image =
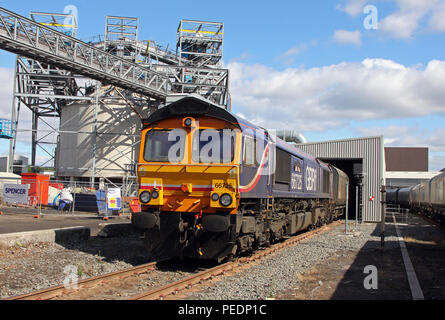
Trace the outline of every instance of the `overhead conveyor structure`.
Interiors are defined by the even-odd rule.
[[[17,54],[15,66],[12,114],[11,119],[15,129],[10,146],[10,157],[14,157],[18,132],[31,135],[31,168],[54,168],[56,173],[69,166],[72,173],[81,168],[90,172],[92,184],[99,173],[113,176],[109,167],[100,168],[101,160],[95,158],[107,154],[97,148],[106,131],[106,140],[120,140],[114,127],[126,120],[113,117],[105,122],[109,127],[99,128],[93,125],[91,131],[91,150],[86,152],[92,160],[92,165],[85,161],[80,165],[63,164],[61,146],[73,132],[85,134],[88,129],[80,125],[67,124],[68,114],[76,115],[97,108],[101,119],[105,110],[116,115],[128,115],[117,110],[121,107],[147,115],[182,95],[197,94],[230,111],[230,102],[228,86],[229,70],[221,68],[222,61],[224,25],[220,23],[190,20],[181,20],[178,28],[176,48],[162,45],[155,40],[139,40],[139,19],[131,17],[107,16],[105,22],[105,36],[93,36],[90,41],[77,39],[77,19],[76,14],[31,12],[29,19],[0,7],[0,49]],[[19,121],[24,105],[32,114],[32,128],[20,128]],[[125,175],[134,176],[137,159],[130,159],[120,166]],[[120,154],[128,153],[119,149]],[[117,142],[116,151],[121,146]],[[136,130],[130,134],[136,136]],[[132,146],[137,142],[127,143]]]
[[[104,84],[110,84],[157,99],[165,100],[168,94],[182,93],[191,91],[203,95],[207,98],[223,106],[227,104],[228,70],[224,69],[206,68],[206,66],[217,65],[223,53],[218,51],[222,44],[220,38],[215,39],[209,38],[210,44],[204,44],[203,39],[191,47],[190,42],[194,37],[180,35],[178,45],[185,49],[184,44],[189,44],[186,52],[181,48],[179,57],[188,54],[191,58],[188,64],[184,58],[174,59],[172,53],[148,46],[145,51],[146,55],[151,54],[160,61],[172,63],[180,62],[172,68],[156,65],[152,67],[143,63],[138,64],[125,57],[104,50],[95,45],[84,42],[35,21],[23,17],[0,7],[0,48],[48,64],[100,81]],[[143,46],[136,40],[129,43],[140,55],[144,53]],[[215,40],[218,44],[216,53],[206,51],[205,47],[214,47]],[[191,75],[186,66],[202,68]],[[195,60],[197,56],[201,57],[197,66],[193,65],[190,61]],[[107,40],[104,48],[109,48],[115,41]],[[122,42],[129,40],[120,38],[116,40]],[[202,61],[202,57],[206,57],[206,64]],[[160,69],[166,73],[156,72]],[[184,30],[180,30],[181,35]]]
[[[31,20],[4,9],[0,7],[0,48],[23,56],[60,67],[99,81],[115,85],[128,90],[158,98],[164,99],[171,90],[171,84],[167,76],[161,74],[100,49]]]

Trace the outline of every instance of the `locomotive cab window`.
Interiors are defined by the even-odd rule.
[[[183,130],[176,130],[152,130],[146,133],[144,152],[143,156],[145,161],[150,162],[179,162],[183,159],[185,146],[186,134]]]
[[[192,159],[194,162],[205,163],[230,163],[234,161],[235,147],[235,134],[232,130],[216,129],[202,129],[194,133],[192,145]]]
[[[255,165],[256,145],[254,138],[246,135],[244,138],[243,159],[243,164],[246,165],[251,166]]]
[[[291,182],[291,175],[289,171],[290,171],[291,167],[291,155],[287,152],[286,151],[279,148],[276,148],[276,160],[275,179],[275,183],[290,184]],[[301,164],[300,166],[300,171],[301,169]]]
[[[331,179],[330,172],[326,170],[323,169],[322,171],[323,173],[323,181],[322,183],[323,193],[330,193],[331,189]]]

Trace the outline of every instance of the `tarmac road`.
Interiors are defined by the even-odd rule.
[[[0,208],[3,213],[0,217],[0,234],[39,230],[52,229],[79,226],[91,227],[91,236],[97,235],[99,228],[99,224],[113,224],[118,223],[123,224],[132,223],[126,216],[113,216],[107,221],[93,213],[81,213],[72,215],[71,213],[62,214],[54,210],[42,210],[43,215],[39,219],[33,218],[37,211],[35,209],[17,208]]]

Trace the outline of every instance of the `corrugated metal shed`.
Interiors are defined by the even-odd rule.
[[[380,190],[385,177],[384,144],[382,135],[377,137],[370,137],[340,140],[336,140],[312,143],[298,144],[297,147],[311,154],[317,158],[326,159],[361,159],[363,164],[364,184],[362,196],[363,210],[362,220],[368,222],[381,222],[381,194]],[[350,193],[350,197],[355,197],[355,194]],[[372,196],[374,200],[370,200]]]

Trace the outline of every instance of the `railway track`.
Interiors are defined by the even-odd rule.
[[[244,269],[248,267],[250,263],[261,260],[263,258],[294,244],[328,230],[332,227],[341,224],[341,221],[337,221],[330,224],[314,230],[303,233],[259,251],[255,252],[250,257],[242,257],[235,260],[203,271],[186,277],[182,279],[137,295],[131,296],[129,300],[151,300],[164,299],[168,297],[192,288],[197,285],[203,283],[230,272],[236,272]],[[78,295],[82,291],[92,288],[99,287],[103,287],[103,291],[107,291],[107,285],[115,281],[120,281],[127,278],[154,271],[158,268],[160,263],[167,261],[167,259],[150,263],[107,274],[94,277],[82,280],[77,283],[77,288],[68,288],[63,285],[53,287],[29,293],[8,298],[7,300],[47,300],[68,297],[72,294]]]
[[[212,280],[217,277],[230,272],[235,272],[248,266],[249,263],[257,261],[278,251],[295,244],[301,241],[331,229],[333,227],[342,223],[341,221],[335,221],[335,222],[317,229],[295,236],[283,242],[277,244],[255,253],[248,257],[239,258],[232,262],[228,262],[218,266],[201,272],[197,274],[155,289],[148,292],[131,297],[129,300],[155,300],[164,299],[171,295],[175,295],[186,290],[188,290],[197,285]]]
[[[8,298],[7,300],[47,300],[77,292],[80,290],[92,288],[96,286],[103,285],[117,279],[123,279],[132,276],[152,271],[156,269],[159,263],[165,261],[164,259],[160,261],[154,262],[110,273],[82,280],[77,283],[77,289],[72,288],[68,288],[64,285],[61,285],[45,289],[29,293]]]
[[[409,213],[419,217],[426,221],[435,225],[440,229],[443,231],[445,231],[445,223],[438,219],[430,216],[428,216],[423,213],[416,211],[411,211],[410,209]]]

